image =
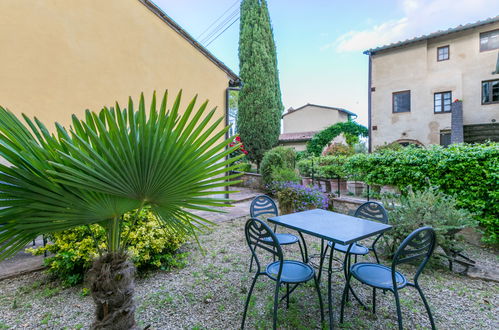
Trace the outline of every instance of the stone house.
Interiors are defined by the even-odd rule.
[[[307,143],[315,134],[328,127],[339,122],[345,122],[358,116],[357,115],[345,109],[334,107],[312,104],[308,103],[296,109],[290,108],[287,111],[282,117],[283,121],[283,132],[279,138],[279,144],[285,146],[293,147],[297,151],[305,151]],[[337,137],[340,139],[334,142],[341,142],[342,137]]]
[[[477,22],[368,50],[364,53],[369,56],[369,122],[370,150],[387,143],[398,142],[404,144],[413,143],[422,145],[435,144],[447,145],[452,142],[483,142],[487,140],[499,141],[499,60],[499,16]]]

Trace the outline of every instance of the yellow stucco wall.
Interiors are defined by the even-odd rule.
[[[348,120],[348,115],[344,113],[333,109],[329,109],[318,107],[312,105],[308,105],[301,109],[290,113],[283,116],[283,133],[294,133],[316,131],[320,131],[338,122],[343,122]]]
[[[116,100],[125,107],[129,95],[137,99],[142,91],[149,100],[154,90],[162,94],[165,89],[169,90],[171,103],[179,89],[183,89],[183,103],[184,107],[195,94],[199,94],[199,101],[209,99],[210,108],[217,106],[219,117],[225,114],[225,90],[230,79],[226,73],[190,44],[138,0],[1,0],[0,5],[1,18],[0,23],[0,104],[17,114],[25,113],[30,116],[37,116],[49,127],[55,120],[68,126],[71,113],[82,114],[85,109],[98,110],[105,105],[113,105]]]
[[[448,91],[452,91],[452,99],[463,99],[463,120],[465,125],[470,124],[491,123],[494,119],[499,122],[499,104],[481,105],[481,81],[499,79],[499,75],[492,75],[497,60],[498,50],[479,52],[479,33],[499,28],[499,22],[477,28],[421,42],[401,48],[382,51],[373,56],[372,87],[376,88],[372,93],[372,126],[377,126],[377,130],[372,131],[372,143],[374,147],[401,139],[410,139],[417,140],[424,144],[440,144],[440,131],[450,129],[451,121],[451,113],[435,114],[433,106],[434,93]],[[392,113],[392,92],[411,90],[411,112],[399,113]],[[446,45],[450,46],[450,60],[437,62],[437,48]]]

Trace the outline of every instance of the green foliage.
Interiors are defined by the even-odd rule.
[[[384,242],[387,252],[392,255],[405,237],[410,234],[414,230],[423,226],[431,226],[435,231],[437,235],[437,244],[441,246],[446,252],[453,250],[458,251],[462,250],[456,237],[456,233],[462,229],[468,227],[475,227],[477,223],[472,216],[467,210],[459,208],[456,198],[445,194],[436,187],[427,187],[419,191],[412,191],[411,188],[405,196],[401,196],[397,199],[385,200],[384,203],[389,212],[389,222],[394,228],[384,234]]]
[[[131,99],[124,111],[118,104],[112,109],[105,108],[98,112],[87,111],[83,120],[74,116],[69,130],[57,124],[53,135],[41,122],[24,117],[27,125],[23,124],[12,112],[0,107],[0,155],[11,165],[0,164],[0,190],[2,194],[0,201],[0,259],[13,255],[37,236],[69,229],[84,225],[99,224],[106,228],[106,251],[126,251],[127,240],[118,240],[124,228],[122,215],[147,206],[168,230],[184,234],[192,234],[208,221],[189,211],[193,209],[213,211],[214,206],[225,206],[226,199],[207,197],[216,193],[213,189],[233,184],[230,180],[235,177],[222,175],[237,168],[231,165],[238,158],[224,159],[238,147],[226,148],[234,137],[223,140],[228,128],[219,129],[224,118],[215,118],[215,110],[206,111],[207,101],[197,108],[195,97],[184,110],[180,110],[181,92],[176,98],[172,105],[168,106],[166,91],[158,108],[154,94],[148,111],[142,94],[137,109]]]
[[[308,177],[317,176],[319,172],[319,157],[308,157],[297,161],[296,166],[301,176]]]
[[[297,162],[297,167],[301,175],[304,176],[311,177],[313,172],[314,177],[318,177],[328,179],[333,179],[338,177],[345,178],[348,174],[345,166],[348,158],[345,156],[322,156],[320,157],[311,157],[301,160]]]
[[[402,191],[410,185],[415,190],[423,190],[427,185],[427,178],[433,184],[438,186],[445,194],[455,196],[458,207],[467,209],[478,219],[485,230],[486,240],[490,243],[499,243],[499,144],[495,143],[471,145],[463,144],[457,144],[444,148],[440,146],[430,146],[426,148],[406,147],[398,151],[389,149],[370,154],[357,154],[349,158],[346,167],[347,172],[353,177],[368,184],[387,185],[393,185],[399,187]]]
[[[297,161],[310,157],[314,156],[313,155],[309,153],[305,150],[306,151],[297,151],[296,154],[296,161]]]
[[[307,150],[308,152],[317,156],[321,155],[322,152],[325,146],[329,144],[334,138],[343,133],[346,139],[348,145],[353,145],[359,142],[359,136],[366,137],[368,136],[368,132],[367,128],[355,122],[351,121],[337,123],[329,127],[314,135],[311,140],[307,144]]]
[[[403,149],[404,147],[399,143],[395,142],[388,144],[387,145],[386,141],[384,145],[377,146],[374,151],[375,152],[382,152],[386,150],[390,150],[399,151]]]
[[[318,172],[318,177],[329,179],[339,178],[346,178],[347,174],[345,166],[348,157],[339,155],[341,156],[329,156],[319,157],[318,160],[319,165]]]
[[[273,168],[272,175],[271,173],[272,182],[298,182],[300,181],[300,177],[295,170],[291,168],[287,168],[277,167],[278,168]]]
[[[277,58],[266,0],[242,0],[241,5],[239,52],[240,77],[244,83],[239,94],[237,125],[238,131],[249,153],[249,159],[259,166],[265,152],[269,150],[277,144],[280,131],[281,116],[283,109],[277,69]]]
[[[105,250],[106,231],[101,225],[93,224],[50,234],[49,238],[51,243],[46,246],[35,249],[26,249],[37,256],[47,252],[55,254],[44,259],[45,265],[49,267],[49,272],[62,280],[64,284],[70,286],[80,283],[83,279],[85,273],[91,266],[93,261],[99,254],[99,250]],[[167,269],[174,265],[177,257],[175,253],[185,241],[186,236],[167,229],[161,221],[148,209],[143,209],[136,217],[129,213],[124,215],[123,222],[122,240],[128,236],[129,242],[128,251],[135,265],[139,271],[144,269],[155,268]]]
[[[262,160],[260,168],[260,174],[262,174],[262,178],[264,185],[269,185],[272,181],[272,174],[275,169],[282,168],[294,169],[295,165],[295,161],[296,155],[294,149],[288,147],[278,146],[266,152]]]
[[[355,152],[353,146],[351,146],[339,143],[334,143],[330,145],[324,150],[323,155],[328,156],[350,156],[354,154]]]

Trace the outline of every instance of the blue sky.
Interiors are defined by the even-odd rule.
[[[311,103],[345,108],[358,114],[360,123],[367,124],[367,56],[362,54],[363,50],[373,47],[499,15],[499,1],[494,0],[323,0],[268,0],[278,55],[278,61],[283,101],[285,109]],[[194,37],[196,38],[227,9],[237,0],[155,0],[154,2]],[[238,44],[239,22],[237,22],[207,48],[234,71],[238,73]]]

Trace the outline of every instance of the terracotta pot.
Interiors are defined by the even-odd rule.
[[[398,187],[389,185],[384,185],[386,186],[382,186],[380,190],[380,193],[387,193],[396,194],[400,194],[400,189]]]
[[[345,193],[347,190],[347,181],[343,179],[337,180],[339,179],[330,179],[331,188],[331,192],[337,194],[339,190],[340,194],[342,193]]]
[[[312,178],[310,177],[303,177],[301,178],[302,184],[302,185],[307,186],[311,185],[312,183]]]
[[[353,194],[357,196],[362,195],[362,194],[366,188],[366,184],[360,181],[347,181],[347,188],[348,192]]]

